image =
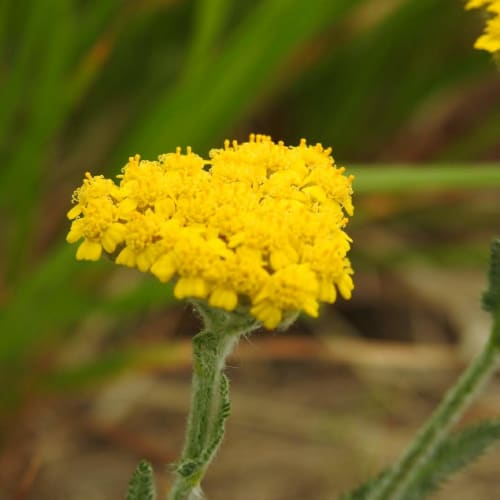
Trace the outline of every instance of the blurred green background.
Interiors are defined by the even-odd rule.
[[[480,268],[486,265],[489,240],[498,231],[500,171],[500,76],[490,55],[471,48],[485,21],[478,12],[465,12],[461,0],[24,0],[0,0],[0,225],[0,362],[2,443],[13,420],[31,408],[97,384],[121,372],[155,369],[164,364],[186,363],[171,337],[196,328],[184,319],[182,306],[173,302],[170,289],[148,277],[104,262],[86,263],[74,261],[75,248],[64,243],[71,195],[86,171],[114,175],[133,153],[149,158],[187,144],[202,156],[228,138],[244,140],[250,132],[266,133],[295,145],[301,137],[333,147],[334,158],[356,175],[356,216],[351,225],[355,243],[351,256],[358,274],[393,273],[418,260],[446,268]],[[157,318],[148,332],[136,335],[145,318]],[[356,312],[356,296],[346,314]],[[358,317],[360,333],[368,335]],[[315,330],[306,322],[299,328]]]

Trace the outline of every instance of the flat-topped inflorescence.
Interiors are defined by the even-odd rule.
[[[269,136],[251,135],[249,142],[241,143],[226,141],[223,148],[210,150],[210,160],[205,160],[188,149],[184,155],[178,147],[177,152],[162,155],[155,161],[142,160],[138,155],[131,157],[118,177],[120,183],[87,173],[82,186],[75,191],[73,198],[74,206],[67,214],[73,221],[66,240],[71,243],[82,240],[75,256],[81,260],[98,260],[104,251],[117,263],[151,273],[163,282],[175,281],[174,295],[178,298],[206,299],[211,306],[231,311],[239,306],[246,309],[268,329],[276,328],[290,313],[303,312],[316,317],[320,301],[334,303],[338,290],[345,299],[350,298],[353,286],[351,265],[347,257],[351,240],[344,230],[349,216],[353,214],[351,176],[346,176],[343,168],[336,168],[329,148],[307,145],[304,139],[296,148],[273,142]]]

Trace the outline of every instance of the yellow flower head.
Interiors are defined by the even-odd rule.
[[[469,0],[466,5],[466,9],[481,8],[485,8],[491,15],[486,22],[486,26],[484,32],[476,41],[474,45],[476,49],[484,50],[493,53],[500,51],[500,0]]]
[[[71,244],[81,240],[76,256],[80,260],[98,260],[104,250],[116,263],[151,273],[163,282],[175,281],[174,295],[178,298],[205,299],[211,306],[231,311],[239,307],[249,312],[267,328],[271,330],[298,311],[314,317],[318,315],[319,301],[334,303],[338,292],[348,300],[353,289],[352,269],[347,256],[351,240],[344,230],[349,216],[353,214],[352,195],[352,176],[346,176],[343,169],[335,166],[330,149],[325,149],[319,144],[310,147],[303,139],[296,148],[273,142],[269,136],[251,135],[249,141],[241,144],[226,141],[223,148],[210,151],[210,160],[204,160],[190,151],[164,154],[154,161],[141,160],[139,156],[131,157],[118,177],[119,184],[99,176],[87,174],[82,186],[75,191],[73,198],[75,206],[67,213],[73,224],[66,238]]]

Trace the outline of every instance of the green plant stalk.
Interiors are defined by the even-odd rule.
[[[349,166],[349,173],[355,175],[355,190],[357,194],[379,194],[383,193],[428,192],[443,190],[483,188],[494,188],[500,186],[500,167],[499,163],[467,164],[455,164],[438,163],[429,165],[393,164],[373,164],[369,167],[358,165]]]
[[[187,428],[184,447],[180,460],[176,466],[176,477],[168,500],[188,500],[199,498],[201,481],[209,465],[216,453],[223,439],[225,422],[230,410],[228,380],[223,373],[226,358],[238,343],[240,337],[250,332],[258,326],[255,322],[244,315],[227,313],[207,307],[195,302],[194,304],[204,321],[205,329],[193,338],[193,367],[191,408]]]
[[[399,461],[389,469],[387,474],[370,492],[367,496],[367,500],[404,500],[407,487],[418,477],[426,463],[426,459],[431,455],[447,436],[451,427],[463,413],[483,385],[487,381],[498,364],[500,352],[499,344],[500,336],[500,307],[494,315],[494,320],[490,338],[480,354],[473,361],[454,386],[448,392],[438,408],[422,428],[415,439],[407,449]]]

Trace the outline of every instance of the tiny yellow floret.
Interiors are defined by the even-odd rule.
[[[269,136],[251,134],[248,142],[225,141],[223,148],[210,150],[208,161],[188,150],[185,154],[180,150],[162,155],[155,161],[144,160],[138,155],[130,157],[117,182],[87,173],[82,185],[73,195],[74,206],[67,214],[72,223],[66,239],[70,243],[80,242],[76,255],[78,260],[98,260],[104,252],[117,264],[151,273],[162,282],[174,282],[174,297],[204,299],[212,307],[232,311],[238,308],[252,315],[268,329],[273,329],[300,311],[314,317],[318,315],[320,302],[334,303],[338,293],[348,300],[353,290],[352,269],[347,255],[352,241],[345,231],[349,216],[353,215],[352,192],[353,177],[335,165],[330,149],[301,140],[298,146],[288,147],[282,142],[273,142]]]

